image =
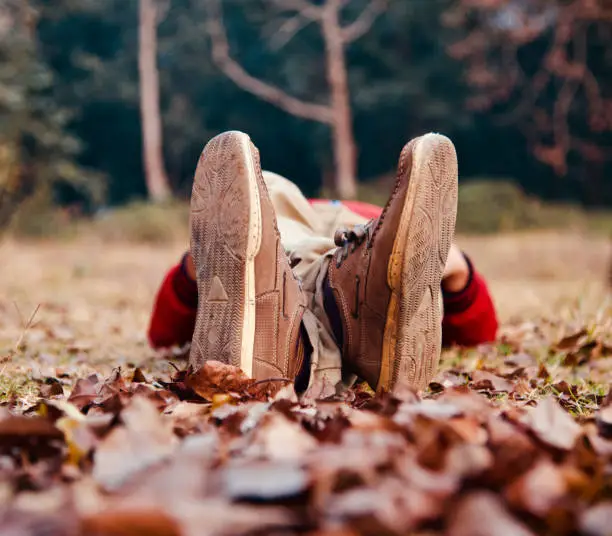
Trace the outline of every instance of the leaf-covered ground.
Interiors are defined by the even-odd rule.
[[[405,387],[377,398],[360,385],[338,400],[297,402],[289,384],[253,382],[215,362],[193,376],[184,372],[185,362],[154,355],[146,346],[145,331],[151,301],[165,269],[180,256],[181,246],[158,248],[87,242],[38,245],[1,244],[2,272],[0,287],[0,535],[105,535],[307,534],[343,536],[357,534],[489,535],[566,534],[606,535],[612,533],[612,402],[608,392],[612,377],[612,309],[605,285],[607,242],[570,235],[538,235],[459,240],[491,283],[503,325],[498,343],[467,351],[446,350],[437,378],[420,398]]]

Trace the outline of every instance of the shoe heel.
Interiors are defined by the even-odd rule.
[[[191,199],[191,249],[196,265],[199,300],[190,358],[190,364],[197,368],[206,360],[218,360],[239,367],[248,375],[252,375],[255,326],[255,278],[254,261],[261,244],[261,211],[254,159],[248,135],[237,132],[227,132],[216,137],[205,147],[196,171]]]
[[[422,389],[427,386],[436,372],[441,350],[441,328],[440,285],[451,243],[453,238],[457,206],[457,164],[454,146],[448,138],[434,133],[423,137],[415,147],[411,179],[412,183],[406,203],[411,211],[402,265],[402,280],[396,354],[393,364],[391,384],[395,385],[398,381],[406,381],[415,388]]]

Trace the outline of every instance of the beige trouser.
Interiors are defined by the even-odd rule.
[[[323,285],[334,246],[333,236],[337,228],[366,223],[366,219],[356,214],[340,204],[327,203],[311,205],[296,185],[280,175],[264,171],[263,175],[275,210],[280,234],[283,245],[294,265],[294,271],[301,280],[303,289],[307,295],[308,306],[303,319],[304,325],[312,346],[310,386],[307,395],[315,397],[324,397],[333,394],[354,379],[347,376],[342,377],[340,350],[335,342],[329,321],[323,305]]]

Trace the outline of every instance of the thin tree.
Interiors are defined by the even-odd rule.
[[[140,101],[143,147],[143,157],[145,168],[145,177],[148,195],[153,202],[162,202],[170,198],[171,192],[163,158],[162,129],[160,106],[159,74],[157,63],[157,30],[160,17],[160,10],[156,0],[139,0],[139,53]]]
[[[298,32],[310,23],[319,24],[325,47],[325,69],[329,92],[326,103],[309,102],[291,95],[279,88],[248,73],[244,67],[232,57],[224,24],[220,0],[207,0],[209,15],[208,27],[211,39],[213,60],[226,76],[243,89],[295,116],[329,125],[332,131],[335,179],[334,183],[337,195],[344,199],[355,198],[357,191],[357,164],[346,59],[346,47],[367,33],[378,16],[385,10],[387,0],[371,0],[357,18],[351,24],[343,25],[342,14],[350,0],[325,0],[315,5],[308,0],[264,0],[272,7],[277,9],[285,18],[275,38],[274,48],[279,49]]]

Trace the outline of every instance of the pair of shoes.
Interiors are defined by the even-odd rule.
[[[407,382],[415,388],[425,388],[435,372],[440,353],[441,337],[440,283],[454,232],[457,203],[457,160],[453,144],[444,135],[428,134],[407,144],[401,153],[394,189],[380,216],[366,225],[339,230],[335,237],[337,248],[330,262],[325,285],[326,306],[343,358],[343,369],[366,380],[373,389],[389,390],[399,382]],[[199,301],[189,363],[198,368],[205,360],[217,360],[234,365],[256,380],[279,376],[294,379],[302,369],[306,349],[301,323],[306,301],[281,244],[273,208],[262,176],[258,152],[247,135],[239,132],[226,132],[209,141],[200,158],[194,180],[191,205],[191,250],[196,266]]]

